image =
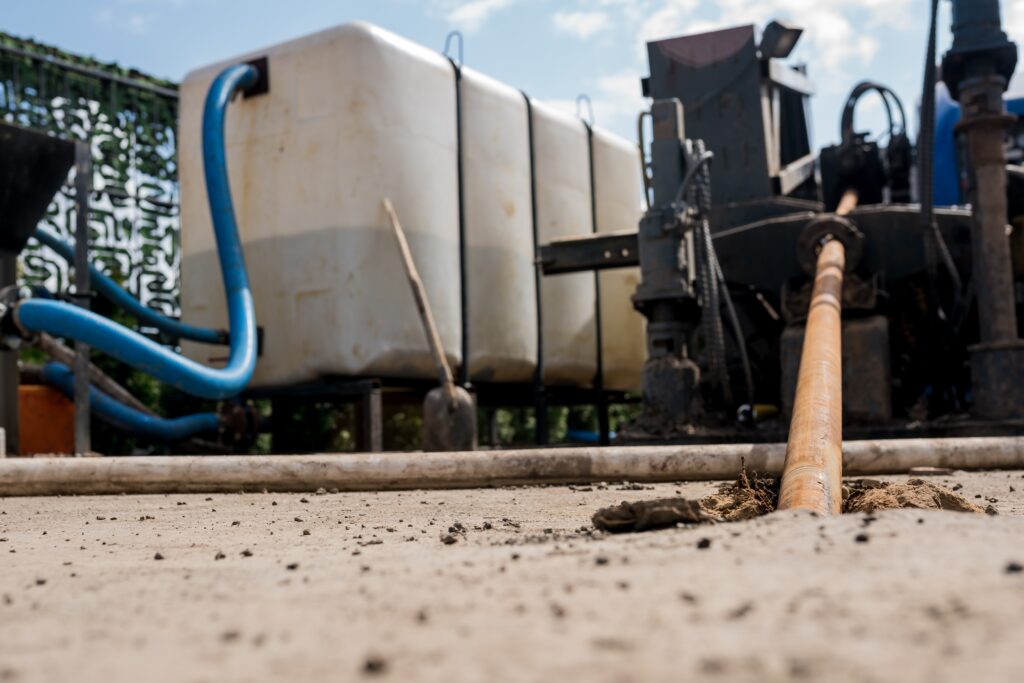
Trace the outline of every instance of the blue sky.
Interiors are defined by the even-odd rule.
[[[597,123],[633,139],[636,113],[644,105],[637,80],[647,73],[643,44],[645,40],[750,22],[762,25],[770,18],[786,19],[804,27],[806,32],[793,58],[807,62],[818,89],[813,109],[815,145],[824,145],[837,139],[839,114],[847,93],[857,81],[868,77],[894,87],[911,111],[917,106],[924,55],[928,0],[279,0],[36,0],[16,3],[8,0],[0,17],[0,29],[179,81],[190,69],[246,51],[356,19],[369,21],[439,50],[449,29],[460,29],[465,35],[465,62],[471,66],[541,98],[571,110],[577,94],[588,93],[595,105]],[[1024,43],[1024,0],[1003,0],[1004,20],[1013,38]],[[881,109],[873,102],[863,102],[863,125],[882,126]],[[940,24],[941,46],[949,45],[949,3],[944,1]]]

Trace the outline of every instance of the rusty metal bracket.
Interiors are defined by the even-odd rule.
[[[539,247],[539,262],[544,275],[551,275],[621,268],[638,266],[638,231],[622,231],[562,239]]]

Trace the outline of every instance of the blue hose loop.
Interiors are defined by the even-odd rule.
[[[154,441],[165,442],[180,441],[200,434],[216,432],[219,427],[219,418],[216,413],[208,412],[170,419],[151,416],[128,407],[90,385],[90,407],[94,414],[103,421],[129,434]],[[55,387],[71,399],[74,394],[74,374],[66,365],[56,362],[51,362],[44,365],[42,375],[45,382]]]
[[[226,108],[235,93],[252,85],[258,77],[256,68],[250,65],[237,65],[226,68],[214,81],[206,99],[203,123],[203,144],[207,189],[226,294],[230,332],[229,359],[222,369],[209,368],[181,356],[138,334],[92,312],[67,303],[35,299],[20,302],[15,310],[15,321],[25,332],[43,332],[80,341],[187,393],[204,398],[220,400],[234,396],[241,392],[251,379],[257,356],[257,335],[254,305],[231,201],[224,144],[224,124]]]
[[[91,285],[105,298],[129,314],[141,323],[155,328],[177,339],[186,339],[209,344],[227,344],[229,339],[228,331],[190,325],[168,317],[146,306],[97,268],[89,265]],[[42,228],[37,228],[33,234],[34,239],[52,250],[69,263],[74,262],[74,247]]]

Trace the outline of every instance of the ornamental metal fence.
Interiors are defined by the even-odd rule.
[[[178,95],[176,84],[118,66],[75,55],[32,41],[0,33],[0,117],[10,123],[51,132],[63,138],[90,141],[94,172],[90,222],[91,260],[152,308],[173,316],[179,315],[179,203],[176,155]],[[68,289],[70,266],[53,253],[31,241],[19,260],[19,282],[44,287],[57,293]],[[74,239],[74,185],[68,181],[52,203],[42,224],[68,241]]]

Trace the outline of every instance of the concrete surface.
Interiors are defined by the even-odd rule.
[[[457,681],[1024,681],[1024,572],[1013,569],[1024,562],[1024,472],[997,472],[935,478],[1001,513],[994,516],[908,510],[827,519],[782,512],[748,522],[593,538],[586,530],[596,508],[621,501],[672,495],[700,496],[713,491],[713,484],[544,488],[311,495],[259,494],[0,499],[0,681],[259,681],[434,680]]]

